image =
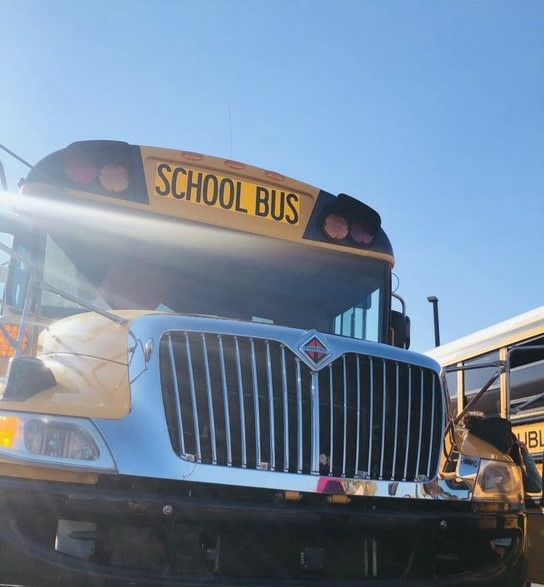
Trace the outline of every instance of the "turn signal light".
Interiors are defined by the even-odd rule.
[[[0,416],[0,447],[7,448],[11,448],[15,445],[19,429],[19,418],[12,416]]]
[[[4,324],[2,327],[12,339],[12,341],[0,330],[0,357],[9,358],[14,355],[15,349],[13,342],[18,340],[19,332],[19,324]],[[26,351],[28,347],[28,337],[24,335],[22,345],[22,350]]]

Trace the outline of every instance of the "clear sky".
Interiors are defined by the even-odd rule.
[[[140,144],[178,148],[232,158],[289,175],[334,193],[350,193],[378,210],[395,249],[399,293],[405,298],[412,321],[412,349],[423,351],[434,345],[432,306],[426,297],[438,296],[442,342],[447,342],[544,304],[544,0],[89,0],[0,0],[0,142],[31,163],[75,140],[114,139]],[[0,152],[11,189],[27,169]]]

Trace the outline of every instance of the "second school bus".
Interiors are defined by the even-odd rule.
[[[47,585],[130,585],[167,586],[314,585],[522,586],[526,576],[526,517],[521,472],[505,449],[454,425],[438,362],[408,350],[409,326],[403,303],[392,292],[393,251],[377,212],[354,197],[330,193],[276,173],[234,161],[184,151],[144,147],[109,141],[80,141],[47,156],[31,170],[19,195],[4,194],[0,220],[3,290],[0,427],[0,581]]]
[[[540,307],[515,317],[441,346],[428,353],[437,359],[447,371],[447,377],[454,410],[459,413],[466,408],[483,386],[487,383],[487,390],[473,407],[491,415],[500,415],[512,420],[515,433],[537,459],[541,460],[544,449],[544,307]]]
[[[441,346],[429,352],[430,356],[438,360],[445,370],[454,411],[458,420],[467,411],[475,410],[490,416],[501,416],[511,421],[513,434],[523,443],[540,469],[544,466],[543,460],[544,448],[544,307],[539,307]],[[544,567],[542,556],[544,541],[540,503],[542,498],[541,493],[527,504],[535,506],[528,509],[530,554],[529,559],[529,577],[535,581],[542,582]]]

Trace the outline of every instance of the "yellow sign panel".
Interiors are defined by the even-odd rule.
[[[527,424],[513,425],[513,432],[520,441],[524,442],[531,453],[544,453],[544,422],[534,422]]]
[[[288,224],[295,225],[299,224],[301,195],[288,190],[284,190],[237,179],[183,166],[178,166],[167,163],[158,163],[154,183],[154,192],[156,196],[174,199],[199,205],[217,208]]]

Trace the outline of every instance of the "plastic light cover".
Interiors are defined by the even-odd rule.
[[[37,464],[83,469],[115,470],[113,459],[107,446],[92,422],[84,419],[43,416],[21,413],[6,413],[0,416],[0,456],[18,460],[31,461]]]
[[[336,213],[331,213],[324,219],[323,228],[324,233],[330,240],[342,240],[346,238],[349,232],[349,224],[346,218]]]
[[[14,355],[15,349],[14,347],[1,330],[0,331],[0,357],[11,357]],[[4,324],[3,327],[15,342],[19,336],[19,326],[16,324]],[[25,351],[28,347],[28,338],[25,333],[25,335],[23,338],[21,350]]]
[[[67,177],[72,183],[82,185],[88,185],[94,182],[98,174],[98,170],[90,158],[84,157],[72,156],[67,159],[65,165],[65,173]]]
[[[129,172],[122,166],[114,164],[107,164],[100,169],[99,178],[100,183],[106,190],[118,193],[123,192],[129,185]]]
[[[474,487],[473,496],[474,500],[506,502],[513,504],[523,503],[523,489],[522,476],[519,468],[513,463],[491,460],[482,459]]]
[[[96,461],[100,455],[99,449],[92,437],[86,430],[72,424],[46,422],[39,420],[31,420],[24,425],[24,445],[31,453],[44,455],[55,458],[57,457],[88,461]]]
[[[11,416],[0,416],[0,448],[4,448],[8,449],[12,447],[17,436],[18,432],[19,423],[19,419],[15,417]]]
[[[356,220],[351,223],[349,230],[350,237],[356,244],[366,246],[372,244],[374,237],[366,223],[361,220]]]

